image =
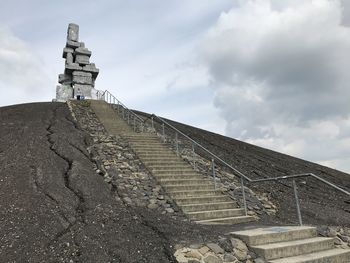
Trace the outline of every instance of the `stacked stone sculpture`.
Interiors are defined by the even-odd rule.
[[[70,99],[77,98],[77,96],[84,96],[84,98],[92,99],[96,99],[97,90],[94,89],[96,79],[100,70],[94,66],[96,65],[90,62],[91,51],[86,48],[84,42],[79,42],[79,26],[70,22],[68,27],[66,47],[63,50],[63,58],[66,60],[64,74],[59,74],[58,81],[61,85],[58,85],[56,89],[56,101],[64,102]]]

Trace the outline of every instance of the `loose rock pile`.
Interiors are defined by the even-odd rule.
[[[61,85],[57,86],[56,91],[56,100],[59,101],[64,102],[79,95],[87,98],[91,98],[95,99],[97,92],[94,88],[96,79],[100,70],[96,68],[94,63],[90,63],[89,61],[91,53],[85,46],[84,42],[79,42],[79,26],[72,23],[68,26],[66,47],[63,50],[63,58],[65,58],[65,67],[64,74],[59,75],[58,81]]]
[[[335,243],[336,247],[345,248],[346,248],[350,247],[350,228],[337,226],[322,226],[318,227],[318,233],[322,236],[327,237],[331,237],[335,239]]]
[[[238,239],[228,236],[228,237],[220,237],[216,243],[211,243],[191,245],[190,247],[177,247],[175,254],[176,259],[180,263],[235,263],[264,263],[265,261],[261,258],[258,257],[255,253],[250,251],[244,242]]]

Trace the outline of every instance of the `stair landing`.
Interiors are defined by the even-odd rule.
[[[254,251],[261,257],[270,263],[350,263],[350,249],[343,249],[335,248],[334,239],[332,238],[318,237],[317,232],[315,227],[305,226],[284,226],[282,227],[274,227],[260,228],[242,231],[232,232],[232,235],[242,240]]]

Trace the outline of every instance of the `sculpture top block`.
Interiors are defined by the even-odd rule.
[[[62,56],[65,60],[65,66],[64,73],[59,75],[58,81],[61,85],[57,86],[56,91],[56,100],[63,102],[78,97],[76,96],[92,99],[97,99],[97,90],[94,89],[95,85],[95,81],[98,75],[99,71],[95,64],[90,62],[91,52],[85,46],[84,42],[79,42],[79,26],[73,23],[69,23],[67,31],[67,35],[66,46],[64,47]]]
[[[71,23],[70,23],[68,27],[67,34],[67,40],[74,41],[78,41],[79,39],[79,26],[77,24]]]

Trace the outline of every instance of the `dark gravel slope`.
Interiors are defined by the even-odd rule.
[[[96,175],[86,149],[89,143],[89,137],[81,131],[71,119],[70,113],[66,104],[56,103],[36,103],[0,108],[0,242],[0,262],[118,262],[122,263],[133,262],[175,262],[173,255],[175,244],[192,240],[203,241],[217,236],[210,227],[204,228],[187,222],[175,221],[168,217],[141,209],[136,210],[116,200],[103,177]]]
[[[228,163],[232,165],[245,174],[254,179],[264,178],[303,173],[313,173],[349,191],[350,191],[350,175],[339,171],[310,162],[253,145],[237,140],[173,121],[168,120],[168,122],[184,133],[201,144]],[[306,180],[298,180],[298,185],[303,217],[305,223],[318,225],[322,224],[350,226],[350,197],[339,192],[314,179],[308,179]],[[248,186],[261,193],[269,193],[273,200],[279,204],[280,211],[274,220],[281,223],[297,223],[296,208],[292,185],[290,181],[281,181],[276,183],[272,182],[251,185]],[[137,111],[138,114],[148,117],[151,115]],[[171,132],[166,130],[168,134]]]

